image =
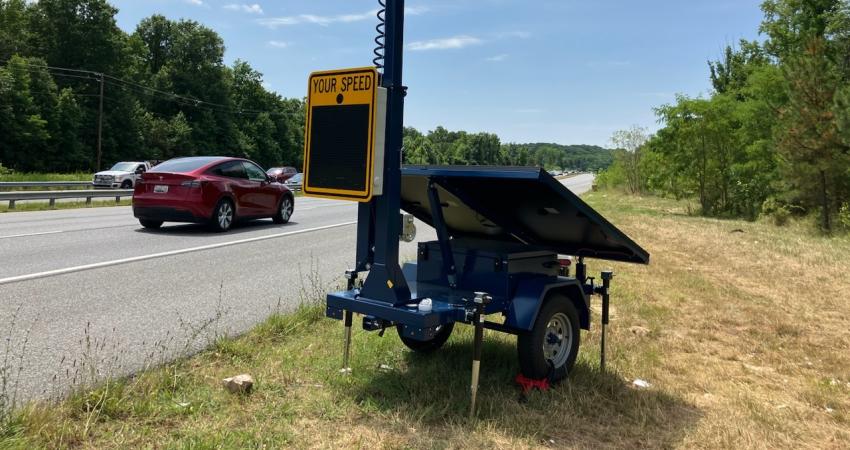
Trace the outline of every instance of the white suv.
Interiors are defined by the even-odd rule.
[[[118,162],[111,169],[94,174],[93,181],[94,188],[115,188],[130,189],[134,187],[136,181],[140,175],[151,168],[149,162]]]

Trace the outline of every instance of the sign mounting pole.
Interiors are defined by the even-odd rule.
[[[383,194],[373,199],[370,206],[361,205],[359,217],[361,226],[366,215],[374,211],[374,220],[368,220],[370,232],[365,234],[361,228],[358,232],[358,265],[361,265],[361,249],[366,250],[374,249],[369,275],[365,281],[361,295],[368,298],[386,302],[396,305],[409,302],[411,294],[399,264],[399,237],[401,229],[400,202],[401,176],[401,150],[403,143],[403,117],[405,89],[402,83],[404,12],[404,0],[387,0],[385,16],[386,24],[384,73],[382,79],[382,85],[387,91],[386,145],[384,165],[384,185]]]

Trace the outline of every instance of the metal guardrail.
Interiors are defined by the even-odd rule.
[[[39,182],[35,182],[0,182],[0,189],[7,188],[32,187],[46,187],[44,188],[65,187],[92,186],[92,181],[73,181]]]
[[[81,190],[59,191],[24,191],[0,192],[0,201],[9,201],[9,209],[15,209],[16,201],[31,200],[48,200],[51,207],[55,207],[55,199],[86,199],[86,205],[91,205],[92,198],[115,198],[116,203],[120,202],[121,197],[132,197],[134,189],[116,189],[112,190],[100,189],[95,190]]]

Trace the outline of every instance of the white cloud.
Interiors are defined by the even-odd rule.
[[[498,37],[505,38],[509,38],[528,39],[533,35],[529,32],[525,31],[513,31],[511,32],[500,33]]]
[[[276,28],[304,24],[311,24],[323,26],[327,26],[336,23],[350,23],[368,20],[377,20],[378,9],[367,11],[367,12],[328,16],[309,14],[302,14],[290,16],[283,16],[257,20],[259,23],[270,28]],[[412,16],[424,14],[430,10],[427,6],[413,6],[405,8],[405,13]]]
[[[499,54],[501,55],[497,55],[486,58],[485,60],[491,62],[500,62],[504,61],[508,58],[509,54]]]
[[[272,40],[267,43],[269,47],[280,48],[286,48],[290,46],[290,42]]]
[[[284,26],[289,26],[301,24],[314,24],[322,26],[327,26],[334,23],[349,23],[362,21],[375,18],[377,13],[377,10],[356,14],[350,14],[331,16],[324,16],[308,14],[304,14],[292,16],[284,16],[257,20],[259,23],[270,28],[276,28]]]
[[[228,4],[223,6],[224,9],[235,11],[240,11],[251,14],[257,14],[262,15],[264,12],[262,8],[259,4],[237,4]]]
[[[407,46],[409,50],[414,51],[440,50],[455,49],[459,49],[473,45],[477,45],[483,42],[481,39],[475,37],[464,35],[454,37],[412,42]]]
[[[204,4],[202,0],[184,0],[188,3],[198,6],[203,6]]]
[[[412,6],[410,7],[405,7],[405,14],[408,15],[420,15],[425,13],[429,11],[430,9],[426,6]]]

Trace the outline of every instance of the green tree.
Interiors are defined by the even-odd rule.
[[[846,175],[848,147],[842,139],[834,109],[839,77],[835,67],[828,59],[824,42],[820,39],[813,39],[803,54],[789,60],[786,69],[786,78],[790,86],[788,105],[782,111],[780,117],[783,125],[778,137],[778,148],[783,159],[783,172],[793,191],[804,206],[811,207],[818,205],[821,211],[821,228],[827,232],[832,230],[831,216],[838,212],[841,197],[846,194]]]

